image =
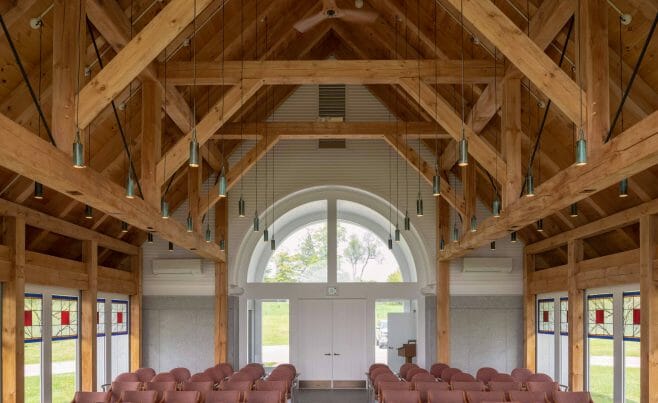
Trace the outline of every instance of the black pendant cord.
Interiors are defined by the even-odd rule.
[[[658,24],[658,13],[657,13],[646,39],[627,86],[624,92],[619,105],[612,122],[608,133],[605,140],[606,143],[612,138],[614,129],[621,114],[624,105],[628,97],[635,79],[639,71],[639,68],[643,60],[656,28]],[[621,65],[619,69],[623,69]]]
[[[119,117],[116,105],[114,100],[112,100],[111,104],[118,129],[122,140],[123,146],[130,164],[129,170],[130,168],[134,174],[136,172],[131,154],[129,149],[124,130]],[[96,42],[95,36],[93,32],[93,27],[89,19],[86,19],[87,29],[89,31],[91,39],[97,59],[99,67],[102,69],[104,67],[101,55]],[[145,199],[144,198],[139,178],[135,174],[135,179],[139,193],[141,199]]]
[[[19,70],[26,85],[40,117],[50,141],[53,146],[57,146],[44,114],[40,103],[30,82],[26,71],[6,25],[1,14],[0,17],[0,24],[8,41]]]
[[[550,108],[553,102],[549,99],[547,102],[545,110],[539,127],[538,132],[528,164],[521,188],[520,197],[523,196],[526,183],[526,179],[531,170],[539,148],[540,142],[547,119]],[[565,59],[569,40],[573,31],[574,21],[573,17],[570,22],[567,34],[558,65],[558,67],[561,67]]]

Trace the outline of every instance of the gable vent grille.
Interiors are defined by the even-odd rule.
[[[330,85],[319,85],[319,118],[322,119],[340,118],[345,119],[346,88],[344,84],[332,84]]]

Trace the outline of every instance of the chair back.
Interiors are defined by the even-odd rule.
[[[559,384],[556,382],[534,382],[530,381],[526,383],[526,387],[528,391],[544,392],[549,400],[552,401],[554,400],[554,393],[559,390]]]
[[[370,373],[376,368],[388,368],[388,366],[387,364],[379,363],[375,363],[369,366],[368,372]]]
[[[412,376],[411,381],[411,382],[432,381],[436,381],[436,378],[431,374],[427,372],[422,372],[416,374]]]
[[[155,403],[159,400],[156,391],[136,391],[129,390],[122,392],[120,402],[141,403]]]
[[[274,390],[264,391],[266,390],[256,391],[253,390],[244,392],[244,403],[281,403],[281,396],[279,392]]]
[[[450,389],[449,384],[445,382],[427,381],[422,381],[418,382],[413,382],[413,389],[419,391],[420,397],[422,403],[426,403],[428,399],[428,392],[431,390],[442,391],[446,391]]]
[[[215,366],[215,368],[216,368],[224,374],[223,378],[224,377],[230,377],[234,372],[234,370],[231,364],[227,363],[221,363]]]
[[[240,401],[241,392],[236,390],[229,390],[227,391],[212,391],[207,394],[205,399],[205,403],[239,403]]]
[[[389,390],[412,390],[412,384],[408,382],[398,381],[386,381],[384,382],[380,382],[378,386],[378,394],[379,400],[382,400],[383,392]]]
[[[421,373],[429,373],[428,371],[422,368],[418,367],[413,367],[407,371],[406,376],[402,377],[401,375],[401,377],[407,381],[411,381],[414,376]]]
[[[513,377],[515,381],[519,382],[524,383],[526,382],[528,377],[533,374],[533,372],[526,368],[516,368],[511,372],[511,376]]]
[[[169,391],[175,391],[177,383],[174,381],[167,381],[159,382],[149,382],[145,384],[145,391],[155,391],[157,394],[157,399],[158,401],[162,400],[164,392]]]
[[[538,373],[534,374],[531,374],[526,380],[526,382],[553,382],[553,380],[549,375],[542,373]]]
[[[478,370],[476,374],[476,380],[484,382],[485,384],[489,383],[489,382],[493,376],[499,372],[495,369],[490,367],[483,367]]]
[[[443,381],[448,382],[450,382],[452,378],[455,374],[463,372],[459,369],[455,368],[447,368],[442,371],[442,373],[440,377]]]
[[[197,391],[165,391],[164,396],[163,403],[199,403],[201,399],[201,394]]]
[[[225,376],[223,371],[217,367],[213,367],[206,369],[203,373],[213,380],[213,382],[218,383],[224,380]]]
[[[465,396],[463,391],[445,390],[428,390],[428,403],[465,403]]]
[[[163,372],[155,375],[150,382],[177,382],[176,377],[172,374],[169,372]]]
[[[250,381],[243,381],[227,380],[222,382],[220,385],[220,390],[225,390],[229,391],[231,390],[235,390],[243,392],[246,391],[251,390],[252,382]]]
[[[519,382],[508,382],[490,381],[488,385],[489,386],[489,390],[494,391],[501,391],[505,392],[516,391],[520,391],[522,388],[522,384]]]
[[[439,378],[441,377],[441,374],[443,370],[450,367],[449,365],[442,363],[436,363],[431,366],[430,371],[430,372],[434,377]]]
[[[229,380],[234,381],[247,381],[252,382],[259,378],[258,377],[253,370],[240,370],[240,371],[233,374],[229,379]]]
[[[136,373],[124,372],[126,373],[121,373],[115,377],[114,382],[142,382]]]
[[[256,363],[252,363],[248,364],[242,369],[254,374],[257,377],[254,379],[257,379],[264,376],[265,374],[265,370],[262,364]]]
[[[589,392],[568,392],[556,391],[554,394],[554,403],[593,403]]]
[[[279,393],[281,403],[284,403],[287,397],[289,386],[288,382],[284,380],[258,380],[254,386],[254,390],[259,391],[275,391]]]
[[[381,403],[420,403],[420,394],[418,391],[406,390],[387,390],[383,391]]]
[[[205,373],[198,373],[194,374],[190,377],[189,382],[214,382],[213,378],[209,375],[204,372]]]
[[[392,374],[381,374],[376,377],[374,384],[374,390],[377,395],[378,395],[379,391],[379,385],[384,382],[400,382],[399,378],[396,376]]]
[[[497,402],[506,402],[506,397],[505,392],[496,392],[488,391],[490,392],[480,391],[467,391],[466,394],[469,403]]]
[[[118,382],[116,381],[111,383],[110,391],[111,393],[111,402],[114,403],[119,402],[123,392],[126,391],[138,391],[142,384],[139,382]]]
[[[498,374],[494,374],[490,380],[490,381],[501,382],[516,382],[523,383],[520,381],[515,380],[515,378],[508,374],[502,373],[496,373]]]
[[[409,363],[405,363],[400,367],[399,372],[399,374],[401,378],[406,378],[406,376],[409,370],[413,369],[411,368],[416,368],[418,367],[417,364]]]
[[[486,388],[484,383],[479,381],[454,381],[454,380],[450,383],[453,390],[472,391],[484,391]]]
[[[390,368],[386,367],[379,367],[372,370],[369,375],[370,377],[371,383],[374,383],[375,380],[378,375],[383,374],[389,374],[394,375]]]
[[[176,382],[180,383],[188,381],[191,377],[191,373],[190,372],[187,368],[179,367],[171,370],[170,372],[174,377],[176,381]]]
[[[108,390],[108,392],[76,392],[74,396],[73,403],[110,403],[111,394]]]
[[[528,391],[509,391],[508,395],[511,401],[522,403],[545,403],[547,400],[546,394],[543,392],[534,391],[536,392]]]
[[[140,382],[149,382],[155,377],[156,373],[154,369],[152,368],[140,368],[135,371],[136,376],[137,375]]]
[[[462,372],[458,372],[460,373],[456,373],[451,377],[450,381],[453,382],[457,381],[458,382],[474,382],[476,381],[475,377],[474,377],[470,374]]]
[[[183,382],[181,389],[183,391],[198,391],[203,397],[209,392],[213,390],[214,385],[212,381],[203,381],[197,382],[193,381]]]

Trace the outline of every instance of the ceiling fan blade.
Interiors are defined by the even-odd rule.
[[[348,22],[357,23],[372,23],[378,18],[378,14],[374,12],[348,9],[340,9],[337,13],[336,17]]]
[[[294,28],[301,33],[303,33],[311,29],[318,24],[327,18],[326,14],[321,12],[317,14],[307,18],[301,20],[294,24]]]

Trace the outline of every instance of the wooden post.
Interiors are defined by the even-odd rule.
[[[141,151],[142,155],[141,160],[141,183],[145,201],[155,208],[160,209],[161,188],[157,185],[156,172],[156,167],[161,155],[161,120],[162,88],[157,82],[150,80],[144,80],[142,86],[142,141]]]
[[[608,41],[601,38],[608,38],[608,15],[607,4],[605,0],[581,0],[577,18],[580,18],[580,32],[576,32],[583,37],[577,37],[580,42],[583,61],[582,65],[584,69],[583,76],[587,92],[586,103],[588,109],[583,111],[583,119],[587,122],[586,137],[588,144],[589,158],[594,159],[600,154],[603,143],[610,127],[609,72],[609,48]]]
[[[81,390],[86,391],[96,391],[97,385],[96,369],[97,355],[97,321],[98,259],[98,245],[96,241],[89,240],[83,242],[83,261],[86,267],[88,278],[88,289],[82,291],[81,324]]]
[[[85,18],[80,15],[84,16],[84,1],[66,0],[55,0],[53,15],[53,51],[52,108],[52,133],[58,148],[68,154],[72,154],[72,146],[76,130],[76,98],[79,74],[82,81],[86,47],[80,57],[80,66],[78,66],[78,54],[80,47],[80,43],[86,44],[86,29]],[[85,84],[80,80],[80,85]]]
[[[502,148],[502,153],[507,165],[507,182],[502,185],[502,208],[505,209],[512,203],[517,200],[520,194],[523,181],[521,146],[522,135],[521,116],[521,80],[512,78],[505,81],[503,88],[502,119],[501,118]]]
[[[141,248],[138,254],[131,256],[131,268],[133,275],[133,279],[135,286],[135,294],[130,296],[130,337],[129,341],[130,345],[130,367],[132,372],[141,367],[142,361],[142,276],[142,264],[143,257]]]
[[[525,334],[524,341],[524,366],[532,371],[536,371],[536,294],[531,293],[530,285],[532,280],[532,274],[535,269],[535,258],[533,254],[524,253],[524,330]]]
[[[658,287],[656,281],[655,266],[654,262],[657,236],[656,231],[658,227],[656,216],[643,216],[640,220],[640,287],[641,309],[640,380],[641,403],[658,402]]]
[[[24,304],[25,282],[25,219],[21,214],[14,217],[6,217],[7,229],[6,238],[9,249],[11,265],[9,279],[4,285],[2,295],[2,401],[6,403],[20,403],[24,401]]]
[[[449,207],[446,201],[442,198],[436,198],[436,215],[437,219],[436,228],[436,249],[437,253],[436,272],[436,354],[437,362],[448,364],[450,363],[450,262],[446,261],[441,261],[438,259],[441,239],[445,242],[449,242]]]
[[[228,268],[227,261],[222,262],[218,261],[215,265],[215,338],[214,342],[215,348],[215,362],[218,363],[226,362],[228,357]],[[223,240],[226,249],[228,244],[228,202],[227,198],[222,198],[215,204],[215,236],[218,243]]]
[[[577,288],[576,278],[579,271],[579,263],[583,258],[583,241],[579,239],[573,239],[568,241],[568,262],[567,266],[568,286],[568,330],[569,334],[568,338],[569,348],[569,386],[571,391],[583,391],[584,385],[584,290]]]

